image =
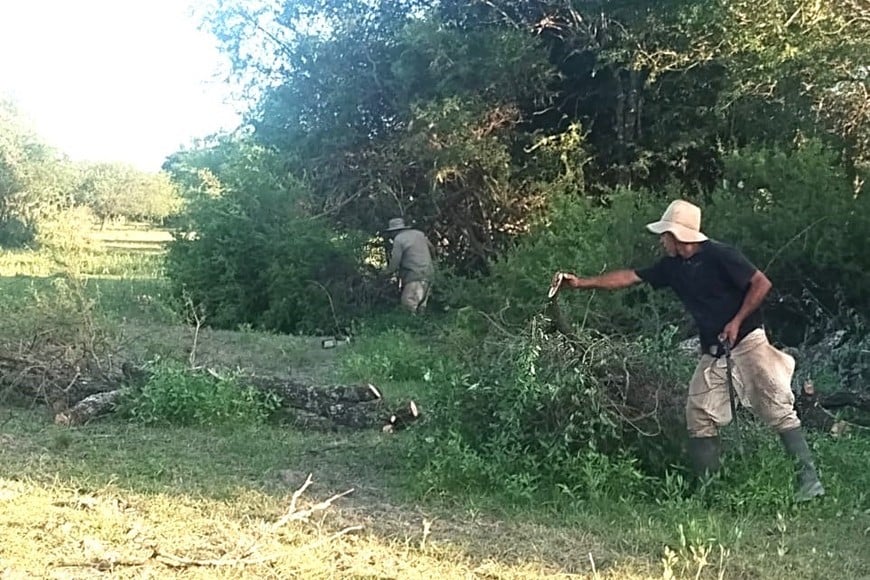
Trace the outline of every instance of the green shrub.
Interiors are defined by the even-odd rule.
[[[321,221],[300,217],[296,205],[304,189],[300,183],[292,182],[283,186],[291,189],[265,189],[237,190],[231,189],[213,197],[203,197],[189,204],[186,216],[190,221],[186,230],[170,244],[166,269],[177,296],[185,295],[202,308],[210,325],[231,329],[245,324],[264,329],[286,332],[334,332],[336,328],[347,324],[357,306],[364,308],[367,294],[360,288],[363,284],[361,249],[363,245],[358,237],[336,234]]]
[[[774,283],[775,299],[769,300],[766,310],[784,338],[794,345],[800,342],[808,328],[826,330],[830,319],[848,308],[866,313],[870,308],[870,255],[866,250],[866,237],[870,227],[870,198],[865,194],[857,194],[836,154],[816,141],[810,141],[790,150],[771,148],[746,148],[726,156],[724,181],[712,196],[712,201],[705,209],[705,228],[709,235],[736,244]]]
[[[155,365],[147,382],[141,389],[132,390],[126,394],[121,406],[123,412],[135,421],[145,424],[160,424],[214,426],[245,426],[263,422],[279,406],[276,398],[239,383],[231,378],[218,378],[194,372],[173,363],[160,363]]]
[[[0,248],[9,249],[18,249],[27,247],[35,242],[36,234],[36,228],[31,224],[25,223],[22,219],[12,216],[0,221]]]
[[[361,379],[375,381],[423,382],[431,379],[433,373],[443,374],[445,361],[430,343],[425,345],[423,337],[415,335],[410,331],[392,327],[386,331],[359,336],[351,351],[342,358],[340,363],[343,374],[353,380]]]

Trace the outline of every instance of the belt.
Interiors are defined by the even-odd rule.
[[[701,348],[702,354],[707,354],[716,358],[723,358],[726,354],[724,347],[719,343],[717,343]],[[742,336],[739,336],[735,344],[731,346],[731,351],[733,351],[741,342],[744,338],[756,330],[761,329],[765,329],[763,325],[751,330]]]

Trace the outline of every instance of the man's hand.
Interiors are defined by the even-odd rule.
[[[553,277],[551,284],[552,285],[558,284],[561,276],[561,285],[573,288],[579,288],[581,283],[580,282],[581,278],[571,273],[557,272]]]
[[[736,344],[741,324],[741,321],[735,318],[726,325],[719,336],[719,340],[731,347]]]

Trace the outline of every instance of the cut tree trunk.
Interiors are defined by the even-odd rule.
[[[870,413],[870,393],[865,393],[842,391],[827,394],[817,392],[814,387],[812,381],[806,381],[795,403],[795,407],[802,422],[807,427],[831,432],[837,422],[837,418],[830,412],[848,407],[857,410]]]
[[[350,385],[314,386],[287,379],[255,376],[246,378],[241,381],[261,391],[278,395],[284,406],[327,418],[337,425],[359,429],[391,426],[394,431],[398,424],[406,425],[419,417],[419,411],[413,401],[392,409],[386,406],[379,390],[372,384]]]
[[[121,394],[121,390],[112,390],[87,396],[72,407],[60,412],[55,415],[54,422],[59,425],[70,426],[75,426],[82,425],[97,417],[114,411]]]
[[[282,406],[296,411],[301,425],[316,428],[333,427],[348,427],[358,429],[382,427],[386,430],[395,431],[406,427],[420,416],[419,409],[413,401],[395,406],[388,407],[384,402],[381,392],[372,384],[316,386],[285,378],[258,376],[249,376],[238,380],[239,384],[247,385],[262,392],[276,395]],[[60,425],[73,426],[83,425],[93,419],[114,411],[120,396],[120,390],[115,389],[87,396],[73,406],[59,411],[55,416],[55,422]],[[212,371],[208,372],[213,376],[219,376]]]
[[[284,405],[318,413],[335,406],[350,405],[380,400],[383,396],[376,387],[370,384],[352,385],[315,386],[284,378],[260,376],[250,376],[239,380],[240,383],[249,385],[260,391],[278,395]]]

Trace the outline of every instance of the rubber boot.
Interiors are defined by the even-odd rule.
[[[797,465],[795,500],[799,502],[807,501],[824,494],[824,489],[818,477],[812,455],[801,428],[796,428],[779,434],[788,454],[793,457]]]
[[[689,438],[688,443],[688,453],[694,475],[702,480],[708,479],[720,469],[720,440],[718,436],[713,437],[697,438]]]

